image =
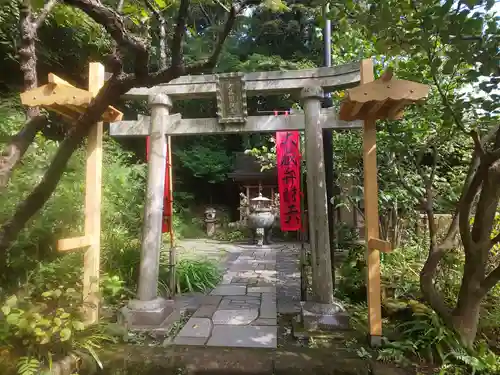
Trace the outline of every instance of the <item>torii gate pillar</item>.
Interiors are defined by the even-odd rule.
[[[325,329],[329,330],[344,329],[348,327],[348,316],[343,306],[333,298],[333,279],[331,266],[330,243],[330,237],[328,219],[325,164],[323,148],[323,133],[320,118],[323,89],[319,86],[304,87],[301,93],[305,117],[305,142],[307,173],[307,187],[310,242],[312,258],[313,288],[314,293],[313,301],[303,302],[301,315],[304,327],[309,330]]]
[[[165,320],[172,311],[171,304],[166,300],[158,296],[158,281],[162,235],[163,203],[167,146],[166,128],[170,118],[169,113],[172,106],[172,100],[166,95],[161,93],[150,95],[149,102],[152,113],[149,132],[150,136],[150,154],[148,162],[147,194],[145,206],[140,265],[140,270],[137,299],[130,301],[127,307],[122,310],[128,326],[158,326]]]

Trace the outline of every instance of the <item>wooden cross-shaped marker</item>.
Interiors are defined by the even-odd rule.
[[[360,86],[347,90],[347,95],[341,106],[339,118],[346,121],[363,120],[363,156],[364,178],[365,233],[367,244],[367,250],[366,255],[368,272],[367,277],[367,287],[368,319],[371,343],[374,347],[380,345],[382,334],[380,258],[380,252],[388,252],[392,251],[390,243],[379,238],[378,190],[376,148],[376,119],[398,119],[402,117],[404,106],[420,101],[426,97],[429,91],[429,86],[410,81],[393,79],[392,69],[388,69],[378,80],[374,80],[372,59],[366,59],[361,62],[361,79]]]
[[[82,248],[86,248],[84,259],[83,291],[85,323],[92,324],[98,321],[99,300],[100,240],[101,218],[100,219],[101,198],[102,152],[103,123],[99,121],[90,131],[88,138],[87,151],[85,201],[85,236],[58,240],[58,251],[64,251]],[[56,113],[71,121],[77,120],[86,110],[91,101],[95,98],[105,81],[105,75],[104,66],[99,63],[89,63],[89,83],[88,90],[80,89],[51,73],[48,76],[48,84],[20,94],[22,104],[29,106],[40,106]],[[100,119],[107,122],[120,121],[124,115],[112,106],[108,107]]]
[[[92,324],[98,322],[99,309],[100,238],[101,222],[101,205],[102,193],[101,189],[102,169],[102,155],[103,123],[99,122],[92,127],[88,136],[87,147],[86,179],[85,190],[85,235],[81,237],[63,239],[58,242],[58,251],[73,250],[79,248],[86,248],[84,257],[83,286],[84,315],[86,324]],[[89,91],[94,97],[104,84],[104,66],[98,63],[90,63],[89,70]]]

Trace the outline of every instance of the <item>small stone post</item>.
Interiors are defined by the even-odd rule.
[[[327,202],[322,128],[320,122],[321,100],[324,94],[322,88],[314,86],[304,88],[301,93],[305,115],[305,144],[306,150],[307,184],[308,203],[310,238],[313,267],[313,288],[316,302],[327,304],[333,303],[333,285],[331,265],[329,230],[328,225]]]
[[[160,255],[162,236],[162,229],[165,173],[167,150],[165,131],[169,118],[169,113],[172,103],[168,96],[160,93],[149,97],[149,102],[152,112],[150,124],[150,153],[148,163],[148,171],[147,190],[141,251],[140,269],[137,299],[129,302],[128,309],[123,312],[130,326],[144,326],[161,324],[171,311],[166,300],[159,298],[157,293]]]

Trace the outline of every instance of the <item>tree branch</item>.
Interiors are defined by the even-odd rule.
[[[230,10],[229,14],[223,29],[220,33],[217,41],[214,47],[212,54],[209,58],[205,60],[191,65],[186,68],[187,74],[198,74],[203,72],[207,70],[212,70],[216,65],[224,44],[228,36],[234,25],[236,19],[237,11],[233,5]]]
[[[203,6],[203,4],[199,4],[199,6],[202,12],[205,16],[207,20],[209,25],[212,25],[214,22],[212,18],[211,18],[209,14]]]
[[[435,222],[432,200],[432,197],[426,197],[430,201],[426,206],[425,210],[428,220],[430,241],[429,250],[429,254],[423,267],[420,273],[420,288],[425,299],[434,310],[442,317],[446,324],[450,324],[451,310],[446,304],[442,295],[436,289],[434,282],[439,264],[446,252],[446,250],[437,246],[437,228]]]
[[[9,144],[8,144],[0,155],[0,189],[6,186],[13,170],[20,161],[29,147],[37,133],[46,126],[48,122],[48,117],[40,115],[36,117],[29,119],[21,130],[17,134],[13,136]]]
[[[168,82],[189,70],[183,68],[179,69],[174,66],[161,70],[153,74],[149,74],[148,69],[149,56],[146,43],[140,39],[128,33],[119,14],[113,10],[105,6],[98,0],[63,0],[65,4],[71,5],[83,11],[96,22],[104,27],[120,47],[132,49],[136,56],[135,74],[126,74],[117,70],[100,91],[71,129],[62,143],[40,182],[32,191],[25,200],[19,203],[13,216],[3,224],[0,230],[0,257],[4,258],[7,251],[22,229],[35,213],[41,209],[52,195],[64,173],[67,164],[71,156],[88,134],[92,125],[99,120],[113,98],[118,98],[134,87],[142,85],[151,86],[156,84]],[[237,12],[233,6],[217,44],[212,55],[208,60],[190,67],[189,72],[214,67],[222,49],[222,45],[227,38],[233,26]],[[28,0],[23,3],[26,21],[32,19]],[[32,41],[34,36],[30,27],[30,36]],[[257,0],[251,0],[244,4],[249,4]],[[30,55],[34,60],[36,55]],[[33,80],[36,84],[36,74]],[[246,5],[240,7],[241,11]],[[35,52],[32,48],[29,52]],[[37,128],[33,124],[33,129]]]
[[[36,18],[34,22],[34,27],[37,29],[44,23],[47,17],[55,6],[56,6],[59,0],[49,0],[44,6],[43,8]]]
[[[500,161],[497,159],[492,162],[487,157],[483,157],[480,168],[486,171],[482,180],[482,187],[475,215],[475,219],[471,233],[472,239],[475,243],[490,243],[491,233],[493,229],[495,217],[497,211],[500,194]],[[482,246],[483,252],[482,255],[485,264],[487,260],[487,255],[490,249],[490,246]],[[500,131],[497,131],[494,144],[494,148],[500,148]],[[478,257],[481,255],[477,254],[474,256]]]
[[[145,0],[147,6],[153,13],[157,19],[159,23],[159,32],[160,46],[160,50],[159,69],[167,69],[167,55],[166,51],[167,45],[166,24],[166,20],[158,9],[152,4],[150,0]]]
[[[481,287],[486,295],[500,280],[500,265],[499,265],[491,272],[488,275],[481,284]]]
[[[124,0],[119,0],[118,4],[117,5],[117,10],[118,14],[121,14],[123,10],[124,4]]]
[[[174,34],[172,39],[171,48],[171,66],[175,68],[180,68],[182,64],[183,53],[182,52],[182,42],[184,38],[185,31],[190,1],[188,0],[181,0],[176,24]]]
[[[25,91],[38,87],[36,65],[36,49],[35,45],[36,41],[36,29],[32,20],[33,15],[30,0],[24,0],[19,4],[20,16],[20,20],[19,24],[21,37],[21,44],[19,49],[20,69],[23,74],[24,86]],[[40,114],[38,107],[33,107],[27,111],[28,118],[35,117]]]
[[[459,228],[462,241],[464,245],[466,252],[471,248],[472,241],[469,222],[470,218],[470,213],[471,209],[474,199],[478,192],[487,173],[487,168],[484,167],[484,165],[480,165],[476,173],[475,173],[467,190],[464,194],[463,199],[460,206],[459,217]]]
[[[455,212],[452,221],[449,226],[448,231],[444,239],[440,245],[441,248],[448,249],[453,246],[453,240],[457,233],[459,229],[459,214],[467,193],[470,189],[471,185],[480,163],[479,153],[474,149],[471,159],[467,174],[465,179],[460,198],[457,203]],[[492,140],[500,126],[497,126],[490,129],[490,130],[486,135],[482,137],[481,142],[483,147]]]
[[[148,43],[140,38],[128,32],[120,15],[112,9],[105,6],[98,0],[62,0],[67,4],[71,5],[81,10],[96,22],[103,26],[120,47],[132,50],[135,55],[135,63],[134,70],[137,78],[147,77],[148,73],[149,54],[148,49]]]
[[[134,86],[138,84],[148,87],[161,83],[167,82],[181,75],[190,75],[203,73],[213,69],[217,62],[223,47],[223,45],[235,23],[236,16],[248,6],[260,3],[260,0],[247,0],[237,10],[235,6],[232,7],[223,29],[219,35],[218,39],[214,47],[212,54],[209,58],[185,67],[181,63],[181,67],[177,67],[172,64],[170,67],[151,74],[147,77],[136,82],[135,78],[130,76],[127,78]]]

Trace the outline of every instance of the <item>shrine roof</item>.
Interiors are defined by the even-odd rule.
[[[233,179],[234,181],[245,182],[256,180],[271,180],[275,183],[277,180],[277,172],[275,167],[269,170],[261,171],[261,166],[255,157],[251,155],[248,155],[243,152],[235,153],[234,165],[233,163],[233,171],[227,175],[228,177]]]

